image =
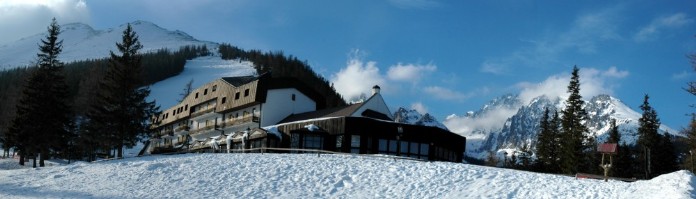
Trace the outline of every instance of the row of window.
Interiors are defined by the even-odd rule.
[[[185,111],[188,111],[188,104],[185,105],[176,109],[172,110],[172,116],[179,114]],[[160,120],[168,119],[169,115],[169,113],[165,113],[160,116]],[[250,93],[250,89],[245,89],[244,92],[244,97],[248,97]],[[235,100],[238,100],[240,97],[240,92],[236,92],[235,95]],[[221,98],[221,104],[225,104],[226,102],[226,97]],[[217,85],[213,85],[212,90],[213,93],[217,90]],[[207,95],[209,89],[205,88],[203,94],[203,95]],[[196,92],[195,95],[195,99],[197,99],[200,93]],[[192,110],[193,113],[196,110]]]

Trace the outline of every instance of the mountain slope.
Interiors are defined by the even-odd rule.
[[[536,137],[539,130],[539,123],[545,108],[549,107],[551,112],[560,111],[564,108],[564,99],[542,96],[535,98],[524,106],[516,95],[507,95],[492,101],[476,113],[464,117],[472,118],[473,124],[480,121],[473,120],[484,115],[516,109],[514,113],[499,122],[502,126],[488,127],[479,125],[468,131],[454,131],[468,137],[466,141],[470,141],[469,136],[480,139],[467,144],[467,153],[468,157],[484,158],[488,151],[511,150],[518,150],[525,146],[533,150],[536,145]],[[599,143],[607,139],[611,119],[616,119],[621,136],[621,141],[633,145],[637,139],[638,120],[642,115],[631,109],[618,99],[607,95],[597,95],[586,101],[585,108],[588,114],[587,126],[589,130],[588,136],[597,136]],[[660,134],[668,133],[675,134],[679,132],[661,124]],[[444,124],[452,124],[454,118],[450,117]]]
[[[118,27],[104,30],[94,30],[91,26],[80,23],[65,24],[61,26],[61,33],[58,38],[63,40],[63,52],[59,55],[59,59],[64,62],[108,57],[110,51],[117,51],[115,44],[121,40],[122,36],[122,32],[126,26],[125,24]],[[150,22],[144,21],[135,21],[130,23],[133,28],[138,35],[141,43],[144,47],[140,52],[149,52],[164,48],[174,50],[178,50],[180,46],[195,45],[208,45],[209,50],[218,45],[212,42],[200,41],[181,31],[171,31],[160,27]],[[44,38],[46,33],[40,33],[16,41],[0,45],[0,69],[5,69],[30,65],[35,61],[36,54],[38,51],[38,43]]]
[[[408,110],[402,107],[400,107],[394,114],[395,122],[425,126],[429,126],[441,128],[447,130],[449,130],[445,125],[441,123],[434,117],[427,113],[421,114],[415,110]]]

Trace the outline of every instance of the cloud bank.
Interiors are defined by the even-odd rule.
[[[14,41],[26,36],[44,32],[54,16],[60,24],[72,23],[77,22],[90,23],[89,10],[84,0],[38,0],[34,1],[30,0],[2,0],[0,3],[0,36],[0,44]]]
[[[571,76],[569,73],[552,75],[543,81],[538,83],[524,82],[517,83],[513,87],[520,90],[519,99],[521,103],[517,106],[503,107],[489,107],[485,114],[474,117],[451,115],[443,122],[449,129],[455,132],[471,136],[471,133],[477,130],[483,130],[488,131],[502,128],[506,120],[515,114],[521,105],[528,105],[533,99],[544,95],[552,99],[558,97],[565,100],[568,96],[567,89]],[[615,80],[622,79],[628,76],[629,72],[613,66],[605,70],[593,68],[581,68],[579,72],[580,78],[580,94],[587,100],[592,97],[601,94],[613,94],[613,90],[619,85],[614,84]]]

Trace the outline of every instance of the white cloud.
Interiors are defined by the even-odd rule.
[[[580,15],[576,19],[567,30],[556,33],[551,32],[550,34],[529,41],[530,45],[516,50],[505,56],[489,58],[483,61],[480,67],[480,72],[495,74],[499,75],[509,73],[515,68],[522,66],[531,67],[543,67],[559,63],[558,57],[565,52],[574,51],[586,54],[598,53],[597,45],[599,42],[613,40],[620,40],[621,36],[617,32],[617,14],[620,7],[611,7],[597,12]]]
[[[604,71],[593,68],[581,68],[579,72],[580,78],[580,94],[585,98],[589,98],[601,94],[613,94],[613,89],[618,86],[609,82],[615,79],[620,79],[628,76],[629,72],[627,71],[622,71],[613,66]],[[529,103],[533,99],[539,96],[545,95],[550,98],[560,97],[564,99],[568,97],[567,88],[571,75],[569,74],[559,74],[557,75],[552,75],[542,82],[538,83],[521,82],[515,85],[517,88],[521,89],[519,96],[523,103]]]
[[[420,102],[416,102],[411,104],[411,109],[415,110],[419,113],[421,114],[425,114],[428,113],[428,109],[425,105]]]
[[[85,1],[81,0],[2,0],[0,3],[0,36],[0,43],[5,43],[17,40],[23,37],[30,36],[45,31],[45,28],[50,24],[50,20],[55,17],[60,24],[72,23],[76,22],[89,23],[89,10]]]
[[[603,72],[602,75],[603,76],[617,78],[623,78],[628,76],[629,74],[629,72],[627,71],[622,71],[618,70],[615,66],[611,66],[608,70]]]
[[[689,24],[693,22],[693,19],[689,18],[686,14],[682,13],[677,13],[672,15],[666,16],[662,16],[655,19],[649,24],[640,29],[634,36],[634,40],[639,42],[648,41],[660,36],[659,35],[663,29],[674,28],[678,28]]]
[[[398,63],[398,64],[390,67],[387,73],[387,77],[391,80],[398,81],[406,81],[417,82],[425,75],[429,73],[433,72],[438,68],[432,64],[423,65],[415,64],[406,64]]]
[[[361,95],[366,95],[371,92],[371,88],[375,85],[380,85],[383,90],[387,89],[384,77],[379,73],[379,69],[376,65],[376,62],[370,61],[366,63],[356,56],[349,59],[346,68],[341,69],[340,71],[332,76],[331,82],[333,82],[335,88],[347,101],[355,101],[360,98]]]
[[[428,86],[430,87],[425,87],[423,90],[428,94],[438,99],[448,100],[461,101],[471,97],[473,95],[465,94],[460,92],[437,86]]]
[[[482,137],[475,137],[478,135],[470,134],[475,130],[488,130],[501,129],[505,123],[505,121],[517,112],[518,107],[511,107],[509,108],[501,108],[488,111],[486,114],[475,117],[471,117],[452,115],[448,116],[443,122],[444,125],[453,132],[465,135],[468,138],[484,138]],[[477,136],[483,136],[482,134]]]

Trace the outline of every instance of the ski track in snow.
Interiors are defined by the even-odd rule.
[[[286,154],[185,154],[166,156],[154,156],[90,163],[81,162],[68,165],[34,169],[0,170],[0,198],[216,198],[509,198],[692,198],[696,196],[693,186],[696,178],[687,171],[680,171],[660,176],[652,180],[629,183],[617,181],[604,182],[599,180],[577,179],[571,177],[444,162],[425,162],[345,155]]]

